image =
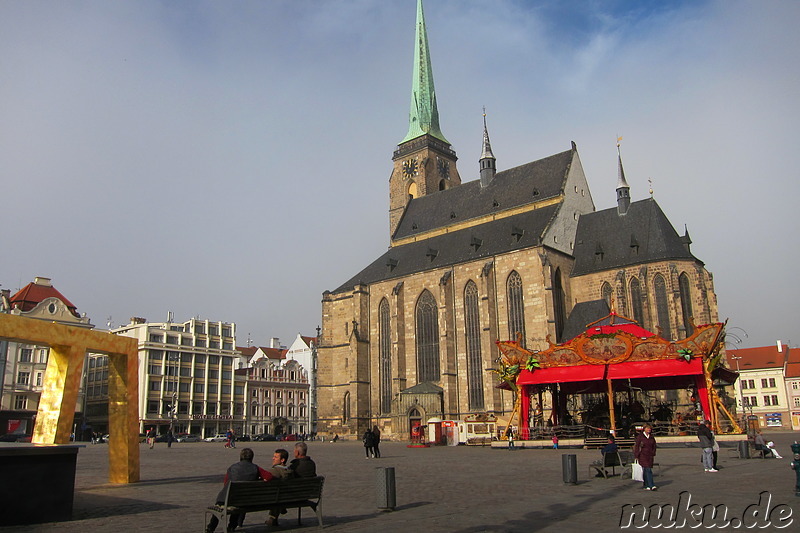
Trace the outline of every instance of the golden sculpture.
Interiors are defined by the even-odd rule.
[[[43,387],[32,438],[33,444],[64,444],[69,443],[80,384],[83,364],[87,351],[108,355],[109,361],[108,394],[109,398],[109,482],[114,483],[130,483],[139,481],[138,398],[138,348],[136,339],[70,326],[6,314],[0,314],[0,337],[12,341],[49,346],[50,352],[43,383]]]

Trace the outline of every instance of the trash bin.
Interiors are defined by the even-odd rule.
[[[750,459],[749,441],[738,441],[738,451],[740,459]]]
[[[577,462],[575,454],[562,454],[562,464],[563,482],[566,484],[577,484]]]
[[[394,510],[396,506],[395,471],[394,467],[376,467],[376,486],[377,508],[383,510]]]

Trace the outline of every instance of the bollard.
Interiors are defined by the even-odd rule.
[[[377,507],[382,510],[394,510],[396,506],[395,473],[394,467],[376,467],[376,487]]]
[[[749,441],[738,441],[738,451],[740,459],[750,459]]]
[[[577,484],[577,462],[575,454],[562,454],[562,466],[563,482],[566,484]]]

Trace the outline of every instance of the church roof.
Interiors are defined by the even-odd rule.
[[[585,332],[589,324],[603,317],[609,315],[610,311],[608,304],[604,299],[576,303],[572,309],[564,326],[562,337],[565,341],[570,340]]]
[[[540,245],[542,234],[559,209],[559,204],[544,207],[505,218],[484,223],[477,226],[443,234],[423,240],[393,247],[356,275],[332,292],[336,293],[351,289],[357,284],[369,284],[394,278],[400,278],[415,273],[485,258],[519,249],[523,249]]]
[[[396,240],[444,227],[483,216],[491,215],[536,202],[555,197],[562,194],[569,170],[576,152],[572,149],[549,157],[497,173],[494,179],[486,187],[482,187],[479,179],[446,190],[436,192],[411,200],[393,237]]]
[[[579,219],[574,249],[575,263],[571,277],[632,265],[665,260],[687,260],[700,262],[690,251],[653,198],[632,202],[625,215],[619,215],[616,207],[582,215]]]

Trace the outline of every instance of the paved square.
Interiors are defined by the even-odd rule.
[[[788,444],[798,437],[797,433],[770,433],[784,460],[737,459],[731,448],[723,448],[719,455],[720,473],[703,473],[699,447],[659,448],[660,476],[656,476],[657,492],[642,491],[639,483],[617,477],[606,480],[593,477],[587,465],[601,456],[597,450],[567,449],[530,449],[511,451],[477,447],[436,447],[412,450],[403,443],[383,442],[381,459],[366,459],[361,442],[309,443],[309,455],[317,462],[319,474],[327,476],[321,505],[326,531],[522,532],[545,531],[564,533],[584,531],[618,531],[622,507],[626,504],[678,504],[681,491],[689,491],[695,504],[727,505],[729,518],[740,517],[748,506],[759,503],[759,492],[769,491],[772,496],[771,507],[788,504],[794,523],[783,531],[797,530],[800,519],[800,498],[794,497],[795,473],[789,466],[791,454]],[[141,446],[141,482],[128,485],[109,485],[107,445],[88,445],[79,452],[73,522],[0,528],[0,531],[119,532],[203,532],[203,509],[214,501],[227,467],[238,459],[240,447],[249,446],[255,451],[255,462],[267,467],[274,449],[285,443],[239,443],[238,449],[225,449],[222,443],[158,444],[153,451]],[[282,516],[279,528],[264,526],[265,512],[248,515],[243,532],[317,530],[314,514],[306,508],[303,513],[303,526],[297,527],[296,510]],[[376,502],[376,467],[395,467],[397,508],[394,512],[379,511]],[[562,454],[576,454],[578,485],[567,485],[562,482]]]

